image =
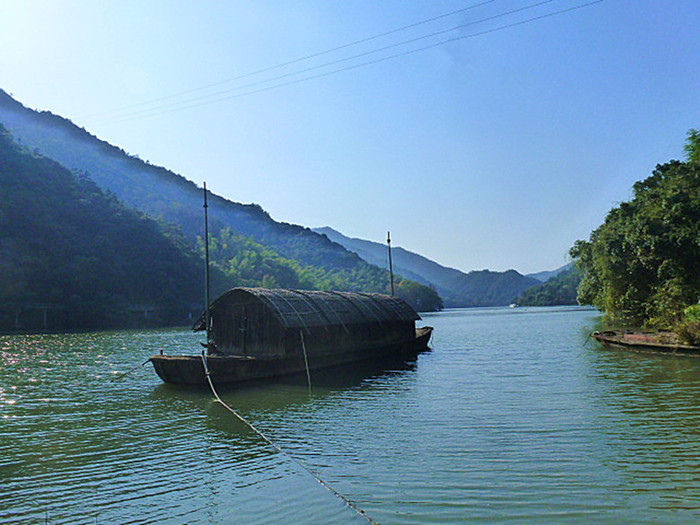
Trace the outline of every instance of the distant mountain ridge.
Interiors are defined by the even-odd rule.
[[[544,283],[555,277],[561,273],[570,269],[572,265],[571,263],[554,270],[550,271],[544,271],[528,274],[526,276],[536,279],[541,282]]]
[[[0,89],[0,121],[12,134],[18,142],[58,162],[69,169],[87,174],[101,188],[114,194],[124,203],[156,218],[164,219],[181,227],[184,233],[191,237],[201,229],[201,191],[196,184],[164,168],[152,165],[128,154],[123,150],[99,139],[64,118],[48,112],[37,112],[27,108]],[[209,213],[213,231],[233,223],[238,231],[275,248],[282,254],[310,264],[318,263],[321,257],[328,266],[353,267],[360,258],[325,241],[307,228],[275,221],[258,205],[237,203],[211,194]],[[296,250],[289,237],[302,237],[314,245],[314,250]]]
[[[399,247],[393,247],[392,252],[392,259],[395,272],[403,276],[425,284],[434,284],[439,281],[456,277],[463,272],[445,267],[425,257]],[[348,237],[329,227],[311,228],[315,232],[327,236],[330,240],[343,246],[347,249],[357,254],[369,263],[382,267],[388,267],[388,251],[386,245],[372,241]]]
[[[212,194],[209,201],[210,232],[214,239],[215,264],[237,285],[388,292],[387,250],[383,244],[348,238],[330,229],[320,229],[320,234],[302,226],[274,221],[258,204],[240,204]],[[92,179],[101,190],[110,194],[129,207],[181,229],[192,248],[203,235],[201,212],[201,189],[191,181],[162,167],[155,166],[101,140],[64,118],[46,111],[38,112],[27,108],[0,89],[0,122],[9,130],[16,141],[30,150],[55,160],[75,173]],[[509,305],[523,292],[541,281],[511,270],[506,272],[476,271],[467,273],[443,266],[427,258],[396,247],[393,252],[396,273],[402,277],[397,283],[398,294],[426,310],[440,308],[440,293],[446,307]]]
[[[401,248],[392,248],[392,259],[395,273],[419,282],[433,286],[443,299],[446,307],[501,306],[510,304],[528,288],[540,284],[539,280],[525,276],[514,270],[503,272],[495,272],[486,270],[464,273],[459,270],[443,266],[425,257]],[[371,264],[387,266],[387,247],[381,243],[348,237],[329,227],[312,229],[316,232],[324,235],[333,241],[356,253]]]

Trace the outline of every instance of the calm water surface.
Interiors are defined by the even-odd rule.
[[[456,309],[423,317],[436,328],[431,352],[421,354],[415,362],[362,369],[351,375],[336,372],[312,374],[313,390],[310,396],[304,377],[219,391],[223,398],[295,458],[315,471],[380,523],[564,523],[700,523],[700,358],[628,353],[603,349],[585,337],[597,324],[597,312],[575,308]],[[163,347],[169,353],[196,352],[202,336],[179,330],[54,335],[0,336],[0,523],[368,523],[325,488],[289,457],[273,449],[214,401],[208,390],[163,386],[149,365],[132,370]]]

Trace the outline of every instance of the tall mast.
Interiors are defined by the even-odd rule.
[[[203,190],[204,196],[204,204],[205,240],[205,312],[206,340],[208,345],[210,341],[210,284],[209,261],[208,212],[207,191],[206,182],[204,182]]]
[[[393,265],[392,260],[391,243],[390,232],[387,232],[387,241],[388,249],[389,263],[390,279],[391,291],[391,295],[394,296],[394,286]]]

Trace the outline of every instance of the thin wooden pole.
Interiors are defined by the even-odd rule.
[[[393,297],[395,292],[394,289],[394,284],[393,267],[392,258],[391,243],[390,232],[387,232],[387,240],[388,250],[389,262],[390,278],[391,294]]]
[[[204,182],[203,190],[204,196],[204,205],[205,231],[205,315],[207,346],[207,351],[208,351],[210,340],[210,283],[209,260],[209,243],[208,220],[208,207],[206,182]]]

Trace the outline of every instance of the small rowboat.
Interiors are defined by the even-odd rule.
[[[643,351],[660,352],[676,354],[683,354],[700,355],[700,346],[696,345],[683,344],[673,332],[650,332],[628,331],[607,330],[592,332],[591,337],[597,340],[607,347],[637,351]]]

